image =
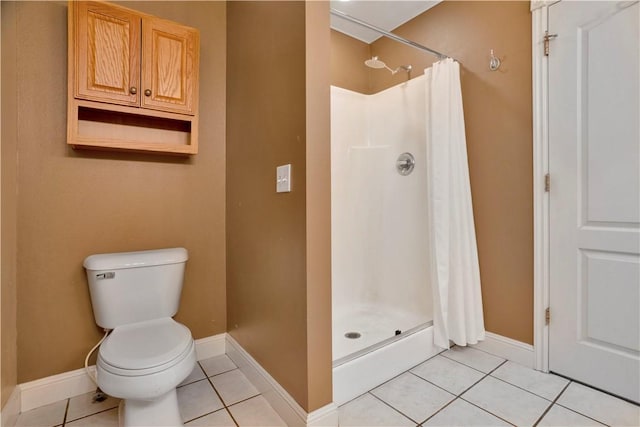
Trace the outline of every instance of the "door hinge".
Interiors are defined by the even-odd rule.
[[[544,183],[544,190],[545,192],[549,192],[550,190],[550,174],[546,173],[548,174],[545,174]]]
[[[550,309],[548,306],[545,311],[545,325],[549,325],[550,321]]]
[[[559,35],[555,34],[549,34],[548,30],[547,29],[543,38],[544,54],[544,56],[549,56],[549,41],[554,38],[555,38]]]

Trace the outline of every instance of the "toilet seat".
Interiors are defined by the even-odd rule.
[[[128,376],[139,376],[151,374],[165,370],[178,363],[193,351],[194,343],[189,329],[171,318],[162,318],[148,321],[125,325],[115,328],[99,348],[98,363],[104,370],[117,375]]]

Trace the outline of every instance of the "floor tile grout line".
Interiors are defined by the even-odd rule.
[[[533,425],[533,427],[536,427],[556,403],[559,398],[569,386],[572,382],[570,380],[563,388],[561,391],[551,403],[545,410],[538,419]]]
[[[555,405],[563,408],[564,409],[569,410],[569,411],[577,414],[594,421],[605,426],[609,426],[610,425],[606,423],[601,420],[596,419],[591,416],[585,414],[567,406],[565,406],[559,403],[555,403]]]
[[[193,418],[188,420],[184,422],[185,425],[196,420],[203,418],[210,415],[218,412],[223,411],[227,408],[223,407],[218,409]]]
[[[208,375],[205,370],[205,376],[206,374],[208,378],[211,378],[217,376],[222,375],[229,372],[236,370],[240,370],[239,369],[238,367],[234,367],[236,368],[229,369],[225,371],[217,373],[213,375]]]
[[[449,406],[454,402],[460,398],[457,396],[450,401],[441,408],[421,422],[419,425],[422,425],[434,417],[439,413]]]
[[[445,352],[442,352],[430,358],[411,368],[410,367],[410,371],[415,369],[419,366],[431,360],[436,358],[437,356],[441,356],[446,359],[446,360],[463,366],[467,368],[471,369],[484,375],[488,374],[476,368],[446,356],[445,356],[441,354]],[[501,366],[500,364],[498,367]]]
[[[213,377],[227,373],[237,369],[240,369],[232,362],[235,368],[228,369],[224,371],[211,375],[209,375],[202,365],[201,360],[197,360],[196,362],[202,372],[205,376],[204,378],[198,379],[191,382],[180,385],[176,387],[179,388],[204,380],[204,379]],[[202,360],[206,360],[211,359],[217,357],[221,357],[219,356],[215,356],[211,358],[204,359]]]
[[[239,424],[233,416],[231,412],[220,394],[211,380],[212,377],[207,377],[206,379],[209,383],[218,397],[223,406],[223,407],[227,412],[236,426],[239,427]],[[196,363],[198,363],[202,369],[202,367],[199,361]]]
[[[490,376],[493,372],[499,368],[507,362],[507,360],[505,360],[488,373],[485,373],[484,376],[468,387],[462,392],[457,397],[461,397],[471,389],[486,378]]]
[[[454,397],[449,402],[421,422],[416,423],[419,425],[423,424],[450,405],[469,389],[488,376],[490,375],[477,370],[475,371],[482,373],[483,375],[479,380],[475,382],[470,386],[466,388],[459,394],[455,394],[448,390],[409,370],[404,373],[408,373],[424,381],[449,394]],[[373,389],[368,392],[369,393],[397,411],[398,412],[415,422],[413,418],[409,417],[398,409],[389,404],[371,392],[376,389]]]
[[[379,401],[403,416],[413,422],[417,425],[421,424],[412,418],[402,412],[397,408],[388,403],[377,396],[370,392],[366,393],[369,394]]]
[[[487,374],[488,376],[495,372],[497,370],[508,362],[510,361],[508,359],[504,359],[502,363],[501,363],[489,372]]]
[[[567,386],[554,402],[554,404],[572,412],[576,413],[582,416],[592,420],[606,426],[610,425],[601,420],[599,420],[583,413],[575,409],[557,402],[557,401],[564,392],[568,388],[570,384],[576,382],[574,381],[570,381],[570,382]]]
[[[550,402],[554,402],[564,390],[568,385],[568,384],[565,385],[560,393],[554,400],[548,398],[540,395],[532,391],[518,385],[510,382],[501,378],[490,375],[492,378],[515,387],[519,389],[527,392],[533,395],[541,398],[545,400]]]
[[[473,349],[484,353],[495,357],[501,358],[503,357],[497,356],[494,354],[476,347],[473,346],[476,344],[472,344],[467,347],[469,347]]]
[[[116,409],[118,409],[118,406],[117,406],[105,409],[80,417],[70,420],[66,421],[64,425],[68,423],[74,422],[79,420],[88,418],[102,413]]]
[[[568,380],[579,385],[581,385],[590,389],[596,391],[614,398],[625,402],[637,407],[640,407],[640,402],[635,402],[621,396],[616,395],[611,393],[607,391],[585,383],[571,378],[555,372],[549,372],[549,373]]]
[[[233,371],[239,369],[238,367],[222,372],[209,376],[204,371],[205,376],[204,378],[198,379],[188,383],[182,384],[176,387],[178,390],[178,388],[182,388],[202,381],[209,378],[213,378]]]
[[[418,374],[411,371],[406,371],[411,374],[429,383],[457,397],[459,397],[481,381],[485,378],[491,374],[485,373],[476,369],[472,368],[471,369],[482,374],[482,377],[464,389],[461,393],[456,394],[435,383],[428,379],[423,377]],[[495,368],[494,371],[504,364],[508,360],[506,360]],[[454,360],[448,359],[466,367],[470,367]]]
[[[410,371],[420,365],[437,356],[437,355],[432,356],[432,357],[425,360],[414,366],[413,366],[405,371],[404,371],[397,375],[382,383],[362,394],[365,394],[373,390],[377,389],[390,382],[398,378],[406,373],[411,373]]]
[[[65,410],[62,423],[61,425],[64,427],[66,423],[67,419],[68,412],[70,404],[70,398],[67,398],[67,402],[65,406]]]
[[[485,372],[466,363],[457,360],[446,356],[442,354],[443,357],[447,358],[447,359],[461,364],[484,374],[488,375],[496,369],[503,365],[503,364],[509,360],[505,359],[504,359],[497,356],[493,356],[495,357],[503,360],[499,365],[492,369],[489,373]]]
[[[259,393],[243,399],[235,402],[225,406],[227,407],[231,407],[236,405],[247,401],[257,397],[262,396],[262,395],[263,394]]]
[[[516,425],[487,409],[479,406],[472,402],[462,397],[462,396],[479,383],[488,377],[495,378],[491,374],[507,363],[509,359],[506,359],[497,366],[489,372],[487,373],[480,379],[470,386],[459,395],[458,398],[485,412],[486,412],[495,417],[511,425]]]
[[[496,414],[492,412],[487,409],[480,406],[462,397],[460,397],[460,399],[469,404],[481,410],[490,414],[491,415],[512,426],[516,426],[517,425]]]
[[[561,378],[568,380],[568,382],[553,400],[547,398],[510,382],[501,378],[491,375],[494,371],[495,372],[501,365],[493,370],[489,375],[493,378],[505,383],[513,386],[545,400],[551,402],[551,404],[544,412],[534,425],[535,426],[537,425],[550,409],[553,405],[557,405],[597,422],[607,426],[607,424],[601,421],[591,417],[576,410],[556,402],[569,386],[574,381],[559,375],[555,375]],[[586,386],[592,389],[592,387]]]
[[[407,372],[426,382],[456,397],[456,398],[460,396],[460,394],[456,394],[433,382],[428,379],[424,378],[417,374],[409,371]]]
[[[608,396],[618,399],[636,406],[640,406],[634,403],[629,402],[616,396],[595,388],[577,381],[568,378],[561,375],[554,374],[562,378],[569,380],[569,382],[567,385],[557,397],[554,401],[554,404],[578,414],[592,420],[604,425],[608,427],[608,424],[601,420],[599,420],[583,413],[578,410],[562,404],[557,402],[559,399],[569,387],[573,383],[581,385],[595,391],[600,392]]]
[[[399,374],[380,384],[371,389],[368,390],[361,394],[346,402],[339,406],[344,406],[350,403],[367,394],[371,394],[373,395],[372,391],[377,389],[390,382],[398,378],[408,372],[410,371],[409,370],[405,371],[404,371]],[[412,367],[411,369],[412,369],[416,367]],[[425,362],[420,362],[423,363]]]
[[[470,402],[462,398],[462,395],[472,388],[487,377],[501,366],[505,364],[508,360],[504,360],[503,362],[488,373],[485,373],[476,369],[475,370],[483,374],[483,376],[475,382],[465,389],[459,394],[454,396],[456,397],[448,403],[425,420],[420,423],[420,425],[424,424],[448,406],[452,404],[455,400],[460,399],[497,418],[508,423],[509,425],[514,425],[493,413]],[[451,392],[442,388],[435,384],[434,385],[452,394]],[[457,361],[453,361],[466,366],[468,366]],[[425,379],[424,380],[430,383],[432,383]],[[417,375],[412,372],[412,374]]]

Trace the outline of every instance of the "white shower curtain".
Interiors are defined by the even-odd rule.
[[[448,58],[435,63],[431,68],[425,70],[426,80],[427,180],[429,246],[431,263],[430,274],[434,299],[434,344],[441,348],[449,348],[449,339],[458,345],[474,344],[485,338],[478,258],[470,188],[460,78],[459,64]]]

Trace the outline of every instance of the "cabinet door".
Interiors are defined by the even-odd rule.
[[[126,105],[139,105],[140,57],[140,45],[141,19],[139,15],[100,2],[76,2],[76,33],[75,66],[76,78],[75,97],[85,99],[94,100]]]
[[[153,17],[144,17],[142,26],[143,36],[142,70],[143,94],[141,98],[142,107],[160,110],[194,115],[197,109],[199,54],[199,34],[197,30]]]

